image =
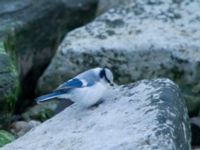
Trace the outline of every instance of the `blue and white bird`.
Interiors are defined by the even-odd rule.
[[[86,71],[65,82],[59,86],[56,90],[51,93],[36,98],[36,102],[38,103],[50,100],[55,98],[60,99],[69,99],[74,102],[82,104],[84,107],[88,107],[93,105],[99,102],[100,100],[109,89],[114,85],[112,72],[107,68],[95,68]]]

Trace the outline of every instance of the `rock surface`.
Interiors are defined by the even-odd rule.
[[[54,113],[58,105],[58,102],[54,101],[49,101],[51,102],[41,103],[43,104],[33,106],[29,108],[27,108],[27,110],[21,114],[21,115],[23,119],[24,120],[29,121],[33,119],[36,120],[44,121],[52,117],[55,113]]]
[[[57,115],[56,116],[40,125],[12,143],[5,146],[0,150],[9,150],[13,149],[18,150],[57,150],[55,149],[64,150],[68,149],[89,150],[120,150],[124,149],[147,150],[190,150],[190,137],[191,139],[187,110],[183,99],[177,86],[171,81],[167,79],[157,79],[152,81],[145,80],[131,84],[117,87],[109,94],[104,98],[104,102],[96,107],[89,108],[87,109],[82,107],[78,104],[73,104],[62,112]]]
[[[19,85],[18,78],[16,71],[12,63],[10,58],[6,52],[0,39],[0,128],[5,125],[10,121],[11,115],[14,110],[14,106],[17,98]]]
[[[179,84],[187,101],[188,108],[191,115],[197,114],[200,106],[200,87],[199,83],[200,75],[200,33],[199,29],[200,23],[200,10],[200,1],[195,0],[193,1],[186,0],[180,1],[170,1],[162,0],[155,1],[143,0],[145,1],[135,0],[133,3],[123,7],[112,9],[101,16],[91,23],[81,28],[75,30],[67,34],[50,65],[40,79],[38,85],[38,89],[42,92],[46,92],[55,88],[58,84],[82,71],[98,66],[107,66],[113,71],[118,83],[126,83],[146,78],[167,77]]]
[[[51,60],[54,55],[56,49],[65,34],[69,31],[88,22],[94,17],[96,9],[97,1],[98,0],[35,0],[6,1],[0,1],[0,25],[3,31],[0,34],[6,34],[5,43],[6,49],[11,55],[18,69],[22,91],[18,102],[16,108],[17,113],[23,112],[26,106],[31,104],[35,93],[36,82],[37,80]]]
[[[28,122],[24,121],[17,121],[11,124],[10,131],[15,135],[18,137],[22,136],[27,133],[27,132],[33,128],[34,128],[39,125],[41,124],[41,122],[33,120],[32,120]]]
[[[95,14],[99,15],[109,10],[109,9],[116,8],[123,6],[127,6],[136,1],[134,0],[99,0],[98,4],[97,13]]]

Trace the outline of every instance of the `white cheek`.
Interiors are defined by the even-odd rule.
[[[79,80],[82,82],[82,86],[87,86],[87,81],[83,79]]]

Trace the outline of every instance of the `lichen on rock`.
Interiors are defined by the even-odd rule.
[[[112,150],[110,149],[119,150],[126,149],[143,150],[190,150],[191,133],[189,123],[188,115],[186,106],[179,89],[173,82],[167,79],[157,79],[153,80],[144,80],[126,85],[122,85],[115,88],[103,98],[104,101],[96,107],[84,108],[76,102],[57,115],[29,132],[12,143],[5,146],[1,150],[8,150],[12,149],[19,150],[35,149],[40,150],[57,150],[55,149],[64,150],[68,149],[91,150]]]
[[[32,0],[23,0],[19,1],[13,2],[0,1],[0,15],[2,12],[2,17],[0,17],[0,22],[2,19],[2,27],[6,26],[10,23],[10,27],[7,32],[3,32],[5,35],[5,39],[4,41],[6,50],[10,55],[13,61],[19,75],[21,90],[20,96],[17,102],[16,112],[20,113],[24,111],[26,107],[30,106],[33,102],[31,100],[35,97],[35,93],[36,83],[39,77],[43,72],[50,62],[55,53],[57,47],[63,38],[64,35],[69,31],[88,22],[95,16],[95,12],[97,4],[97,0],[72,0],[68,1],[58,0],[45,0],[36,2]],[[9,6],[12,5],[16,7],[10,8]],[[9,19],[8,23],[5,22]]]
[[[200,109],[199,106],[194,110],[191,106],[195,103],[186,97],[190,96],[199,100],[199,92],[194,92],[194,87],[199,83],[200,53],[200,34],[199,30],[200,22],[197,18],[200,16],[199,8],[200,4],[199,1],[192,1],[184,0],[179,2],[175,1],[164,1],[166,0],[152,1],[146,0],[144,1],[136,0],[131,3],[113,8],[98,17],[92,22],[67,34],[61,45],[60,45],[54,58],[38,82],[38,88],[40,92],[46,92],[53,89],[64,81],[83,71],[93,67],[100,66],[102,67],[107,66],[115,73],[117,83],[126,83],[139,80],[139,79],[161,77],[168,77],[180,85],[188,104],[193,102],[193,104],[188,105],[191,115],[197,114],[196,109]]]

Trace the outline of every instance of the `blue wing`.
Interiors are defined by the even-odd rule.
[[[79,88],[83,87],[83,84],[81,80],[75,78],[71,80],[70,80],[66,82],[65,82],[59,86],[56,90],[67,89],[75,88]]]

